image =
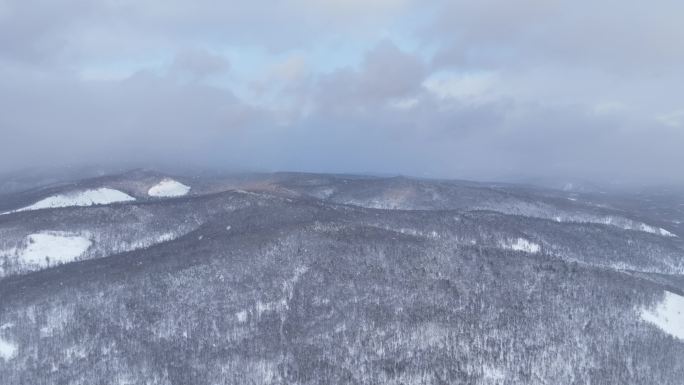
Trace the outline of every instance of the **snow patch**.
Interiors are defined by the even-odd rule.
[[[135,199],[127,194],[118,190],[107,188],[86,190],[52,196],[41,200],[29,206],[12,211],[4,213],[3,214],[52,208],[73,207],[80,206],[78,207],[97,205],[102,205],[120,202],[134,201]]]
[[[530,253],[536,253],[540,252],[541,248],[538,244],[529,241],[523,238],[518,238],[515,240],[504,244],[501,246],[509,250],[520,251]]]
[[[672,233],[664,229],[660,228],[656,228],[642,223],[639,227],[639,230],[649,233],[669,237],[676,237],[676,235],[672,234]]]
[[[336,191],[332,188],[325,188],[318,191],[313,194],[316,197],[320,199],[327,199],[331,197],[335,192]]]
[[[18,349],[17,345],[14,344],[1,338],[0,339],[0,356],[4,361],[8,361],[14,358],[16,355]]]
[[[676,235],[664,229],[660,228],[658,230],[658,234],[662,236],[671,237],[677,237]]]
[[[146,248],[160,243],[167,242],[175,240],[179,235],[172,232],[167,232],[137,240],[133,242],[129,243],[123,247],[118,248],[116,252],[135,250]]]
[[[684,340],[684,297],[666,291],[664,300],[653,309],[642,309],[641,314],[641,319],[652,324],[666,333],[671,335],[681,340]]]
[[[152,187],[148,190],[148,195],[154,197],[177,197],[187,195],[191,188],[175,180],[169,178],[165,178],[160,182],[156,185]]]
[[[27,236],[26,247],[18,251],[18,256],[21,261],[27,264],[43,267],[47,267],[51,265],[66,263],[73,261],[86,252],[92,244],[91,240],[87,237],[58,232],[47,232],[43,233],[38,233]]]
[[[235,314],[236,317],[239,323],[244,323],[247,321],[248,317],[248,312],[245,310],[243,310],[236,313]]]
[[[603,224],[617,227],[626,230],[639,231],[662,236],[667,237],[676,237],[678,236],[662,228],[655,227],[639,222],[624,218],[608,216],[597,220],[583,220],[579,222]]]
[[[64,351],[64,355],[70,363],[74,361],[87,358],[87,351],[85,347],[83,346],[79,346],[73,345],[75,346],[67,347]]]
[[[269,312],[276,312],[280,313],[288,309],[288,304],[286,298],[279,299],[281,300],[270,302],[261,302],[259,299],[256,303],[255,309],[258,317],[261,317],[264,313]]]
[[[505,372],[502,368],[498,368],[490,365],[487,365],[483,366],[483,377],[486,379],[493,381],[502,381],[506,379],[507,378]]]

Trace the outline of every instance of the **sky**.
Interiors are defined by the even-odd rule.
[[[589,180],[637,180],[655,183],[684,182],[684,4],[681,0],[628,1],[620,0],[429,0],[255,0],[247,1],[173,0],[0,0],[0,171],[70,164],[190,165],[243,170],[374,173],[469,179],[581,178]]]

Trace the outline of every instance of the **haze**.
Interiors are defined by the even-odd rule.
[[[595,180],[637,180],[652,183],[684,182],[684,144],[684,2],[672,0],[646,2],[522,0],[445,1],[379,0],[285,1],[75,0],[0,0],[0,170],[85,163],[198,165],[253,170],[291,170],[329,172],[397,173],[421,176],[485,179],[538,178],[583,178]]]

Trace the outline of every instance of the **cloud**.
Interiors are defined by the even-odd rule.
[[[684,27],[677,16],[684,11],[684,3],[666,0],[657,4],[609,0],[598,2],[580,1],[570,2],[535,0],[525,0],[513,2],[502,0],[487,0],[475,2],[458,0],[445,2],[436,21],[426,28],[426,38],[439,40],[443,48],[436,60],[469,65],[484,65],[498,67],[515,67],[546,63],[563,66],[588,66],[621,72],[655,73],[663,71],[679,71],[678,66],[684,58],[684,47],[677,43],[677,36],[684,34]]]
[[[359,111],[373,110],[389,102],[400,100],[418,93],[421,89],[421,84],[427,74],[423,63],[415,56],[402,51],[390,41],[382,41],[377,46],[366,52],[359,68],[344,68],[322,76],[318,80],[316,92],[314,98],[318,107],[332,114],[353,114]]]
[[[496,73],[490,72],[460,73],[438,72],[433,74],[422,83],[430,92],[443,99],[450,98],[468,102],[475,102],[488,100],[498,97],[495,90],[497,81]]]
[[[280,52],[295,48],[311,48],[321,39],[351,35],[362,38],[374,35],[378,26],[389,26],[398,11],[407,8],[410,0],[383,0],[371,2],[353,1],[330,1],[292,0],[275,2],[265,0],[245,1],[175,0],[107,0],[94,2],[87,0],[65,0],[58,3],[47,0],[2,0],[0,8],[0,59],[20,61],[27,64],[69,65],[71,60],[120,60],[121,56],[143,56],[151,51],[175,50],[180,46],[198,43],[204,46],[215,45],[253,45]]]
[[[674,128],[684,128],[684,109],[678,110],[659,115],[656,118],[659,122],[666,126]]]
[[[262,120],[268,120],[268,114],[263,114],[244,104],[228,91],[204,85],[178,83],[174,79],[143,72],[123,80],[111,81],[84,82],[74,78],[56,77],[47,79],[12,81],[8,79],[0,79],[0,99],[3,103],[3,113],[0,117],[0,125],[3,129],[2,164],[43,165],[53,163],[71,163],[86,161],[105,162],[136,159],[141,162],[170,161],[197,158],[213,141],[239,136],[239,132]]]
[[[186,49],[178,53],[174,59],[171,69],[172,72],[181,76],[188,76],[192,79],[197,80],[201,80],[209,76],[227,72],[230,68],[230,64],[228,60],[221,55],[212,53],[206,50],[194,48],[195,49]]]
[[[684,182],[676,166],[684,163],[681,94],[684,84],[684,28],[678,19],[684,5],[673,0],[651,3],[522,0],[444,1],[383,0],[375,2],[290,0],[277,2],[117,0],[105,1],[67,0],[63,2],[0,0],[0,168],[9,169],[34,165],[93,162],[194,163],[235,168],[397,173],[487,179],[515,176],[575,176],[602,179],[624,178]]]

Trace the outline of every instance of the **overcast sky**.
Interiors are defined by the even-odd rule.
[[[392,173],[422,176],[488,179],[519,177],[579,177],[591,179],[637,179],[659,182],[684,180],[684,2],[680,0],[629,1],[619,0],[428,0],[280,0],[220,1],[200,0],[0,0],[0,170],[78,163],[189,164],[236,169]]]

